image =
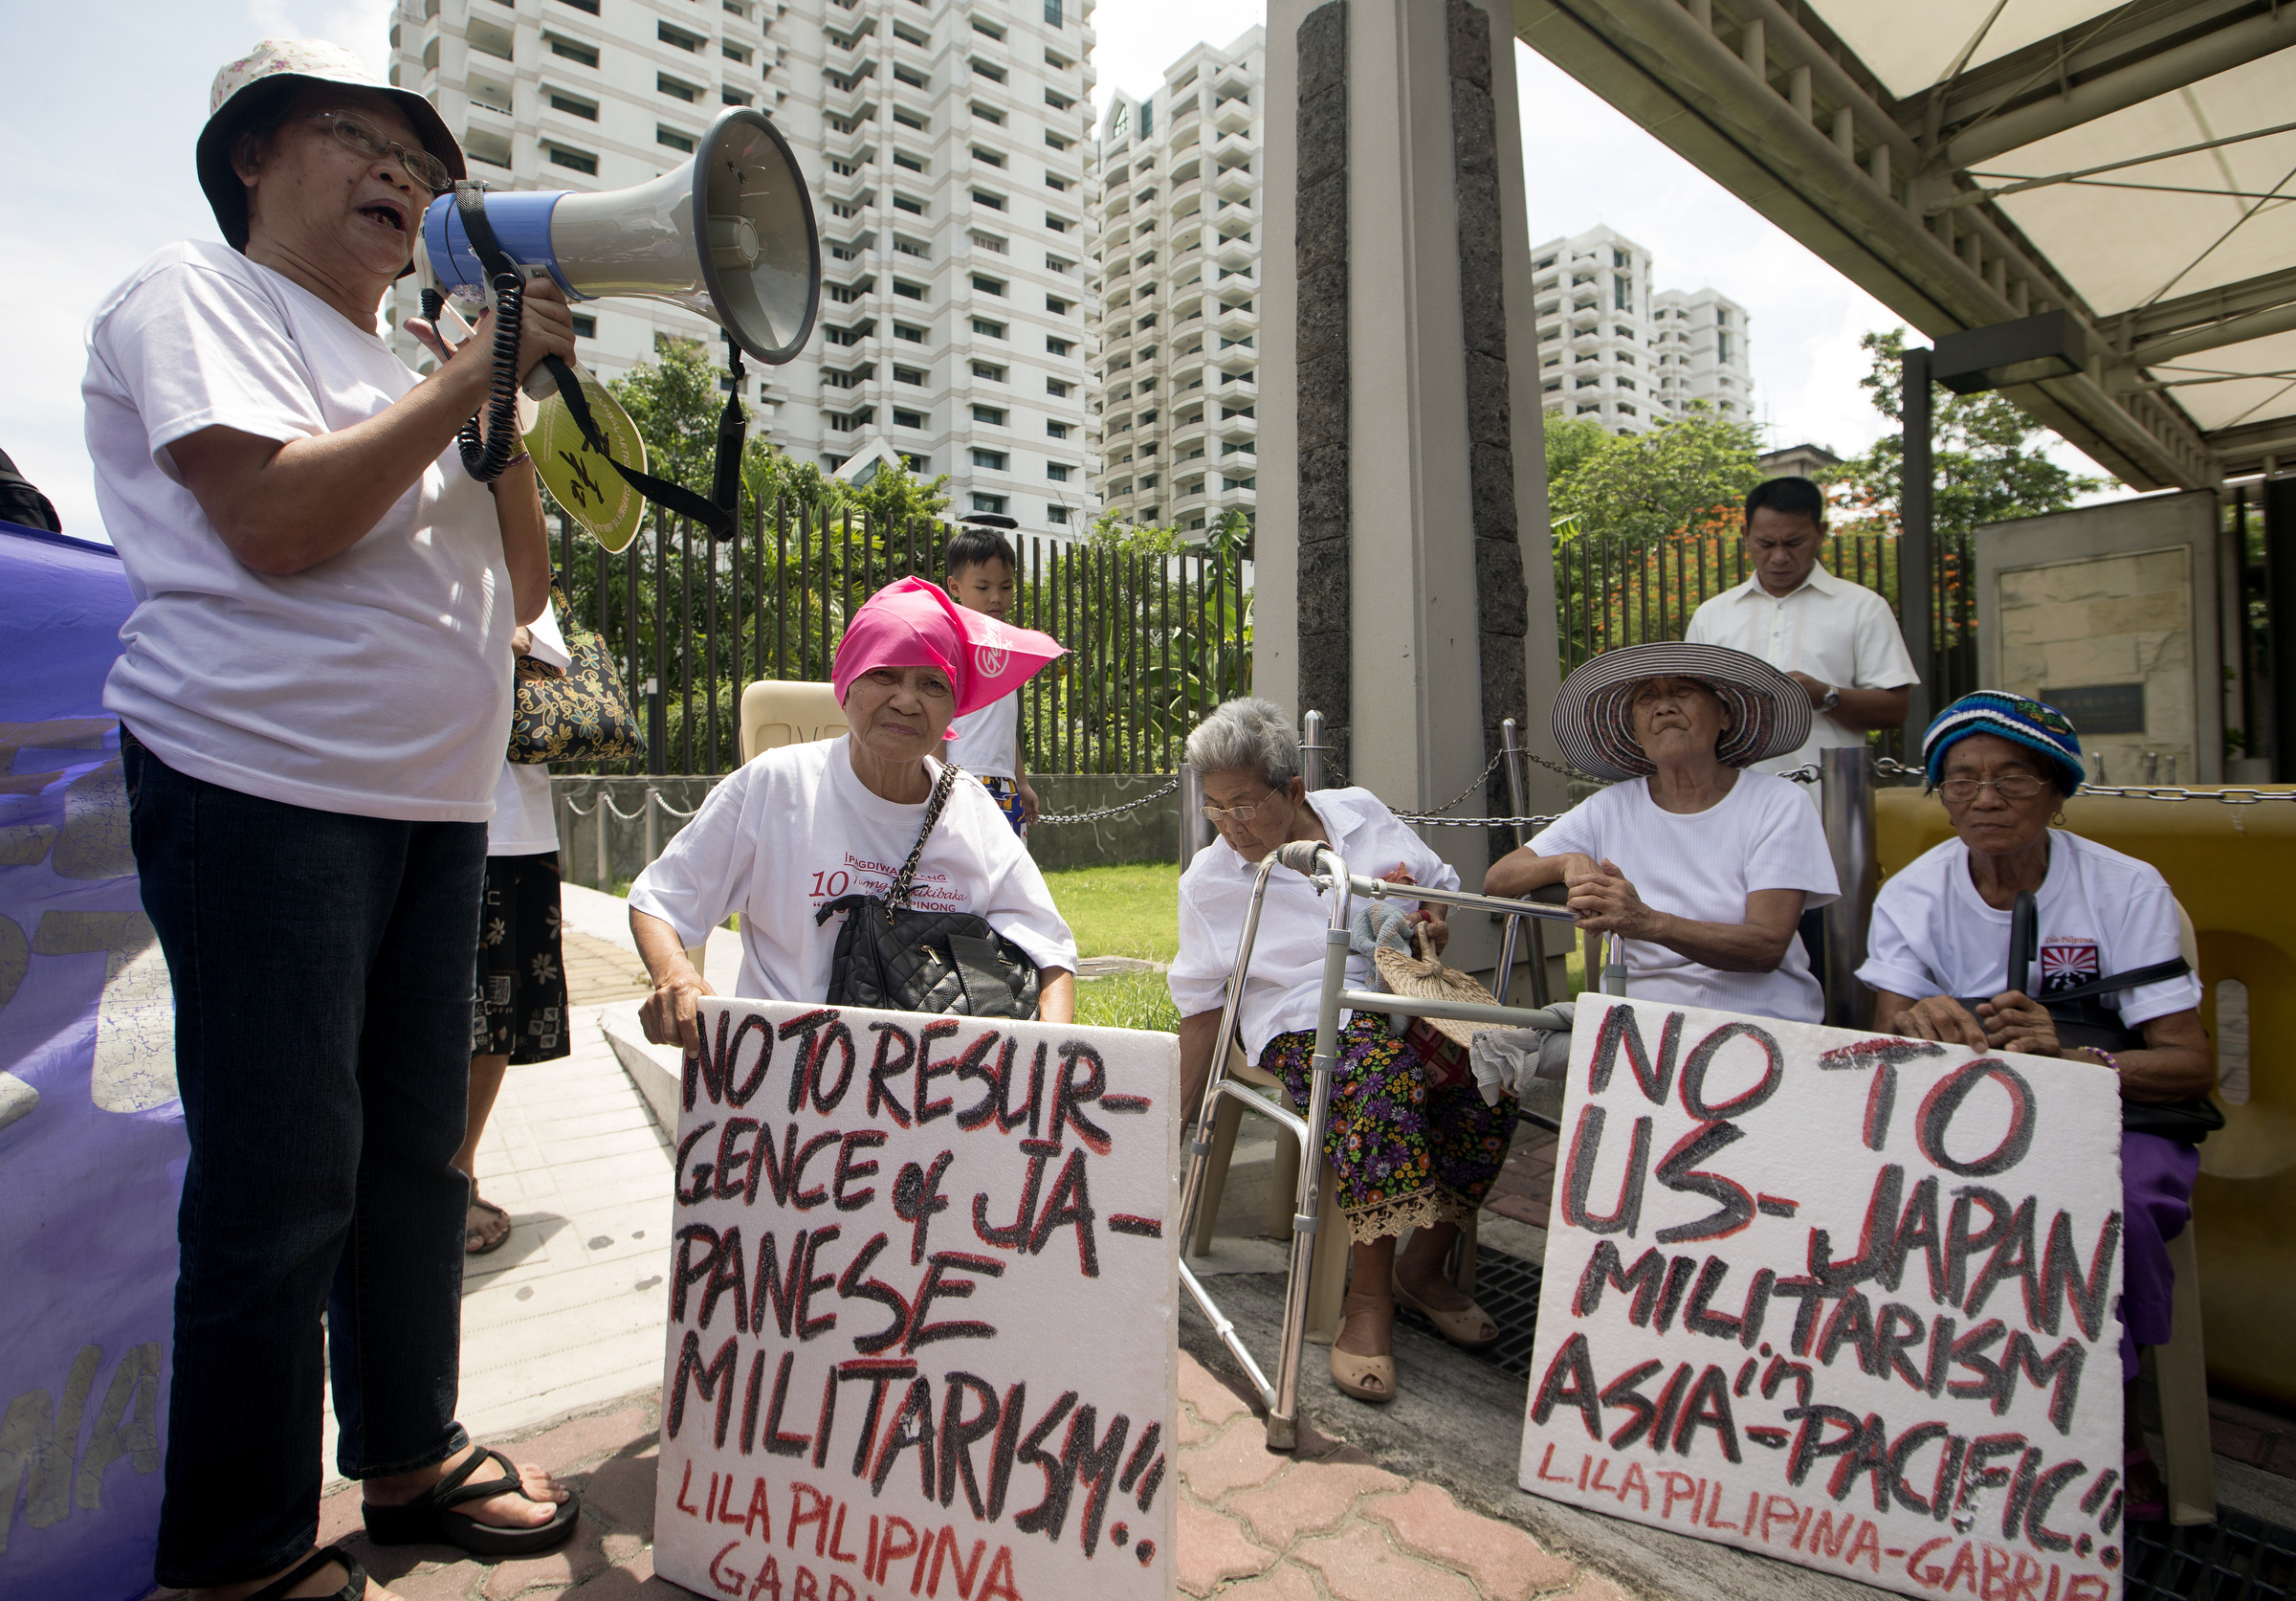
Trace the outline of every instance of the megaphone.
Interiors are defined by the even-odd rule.
[[[805,346],[817,314],[821,282],[819,240],[811,197],[788,145],[773,122],[751,107],[730,107],[714,122],[692,159],[649,183],[618,190],[589,193],[541,190],[490,192],[483,197],[486,216],[501,248],[522,265],[545,267],[572,300],[635,296],[673,303],[719,323],[742,351],[766,364],[786,364]],[[430,203],[421,233],[427,266],[441,292],[472,302],[487,300],[489,278],[449,193]]]

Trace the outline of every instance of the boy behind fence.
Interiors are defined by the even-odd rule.
[[[1027,826],[1037,818],[1039,804],[1021,759],[1019,690],[956,721],[948,727],[946,758],[983,783],[1018,834],[1026,839]],[[1003,621],[1007,616],[1016,592],[1017,556],[1002,528],[1017,526],[1009,518],[985,514],[963,518],[944,552],[944,587],[960,606]]]

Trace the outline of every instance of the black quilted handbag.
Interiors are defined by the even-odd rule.
[[[828,901],[816,911],[817,926],[841,911],[849,914],[835,944],[828,1004],[926,1013],[1028,1019],[1038,1014],[1039,976],[1033,960],[977,914],[917,910],[908,903],[924,847],[962,772],[945,762],[932,792],[917,841],[883,898],[851,894]]]
[[[638,759],[646,756],[646,741],[612,657],[600,635],[579,624],[562,589],[554,580],[550,594],[572,664],[564,674],[555,673],[530,657],[519,658],[515,683],[516,699],[507,754],[511,763],[535,764]]]

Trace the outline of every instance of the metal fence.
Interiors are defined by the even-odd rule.
[[[647,722],[649,753],[643,762],[559,767],[558,771],[715,775],[738,766],[740,690],[757,678],[826,681],[848,617],[879,588],[913,574],[939,581],[948,525],[930,518],[884,528],[850,508],[828,513],[788,501],[750,508],[730,540],[674,521],[649,528],[621,555],[611,555],[561,522],[559,554],[576,621],[599,632]],[[1023,690],[1023,753],[1029,771],[1090,774],[1172,772],[1186,734],[1218,702],[1251,689],[1251,568],[1239,542],[1217,537],[1175,554],[1027,536],[1015,541],[1021,564],[1011,621],[1053,634],[1073,653]],[[1690,531],[1649,542],[1588,533],[1556,539],[1554,552],[1559,665],[1565,675],[1603,649],[1682,636],[1697,605],[1750,576],[1740,541],[1721,532]],[[1941,535],[1932,587],[1938,705],[1976,686],[1975,561],[1967,537]],[[1893,535],[1830,536],[1821,555],[1828,569],[1897,604],[1900,577]]]
[[[1699,604],[1747,580],[1753,571],[1735,533],[1693,530],[1652,541],[1585,533],[1557,539],[1553,549],[1561,671],[1565,676],[1599,652],[1651,640],[1681,640]],[[1935,620],[1934,703],[1941,706],[1977,686],[1976,567],[1972,543],[1966,535],[1938,534],[1931,613]],[[1901,581],[1897,538],[1889,534],[1835,534],[1823,541],[1820,560],[1835,575],[1877,591],[1898,611]]]
[[[756,679],[826,681],[848,617],[877,589],[912,574],[939,581],[949,525],[928,518],[888,528],[849,508],[830,513],[782,500],[769,509],[750,505],[731,539],[669,519],[647,529],[619,556],[560,525],[559,556],[575,621],[599,633],[647,723],[649,752],[643,761],[558,767],[560,772],[718,774],[738,766],[740,688]],[[1032,772],[1107,773],[1172,770],[1186,732],[1219,701],[1249,691],[1250,567],[1237,543],[1220,538],[1171,555],[1027,536],[1016,541],[1021,568],[1010,621],[1053,634],[1073,653],[1023,690],[1024,758]]]

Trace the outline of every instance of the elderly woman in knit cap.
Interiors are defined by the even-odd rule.
[[[2137,1345],[2164,1344],[2170,1335],[2173,1277],[2166,1245],[2188,1222],[2200,1137],[2221,1122],[2205,1099],[2215,1075],[2199,1014],[2200,984],[2181,958],[2178,910],[2170,887],[2156,868],[2062,829],[2062,804],[2081,788],[2086,773],[2075,728],[2058,709],[2021,696],[1981,690],[1952,704],[1933,721],[1924,744],[1926,776],[1956,833],[1884,882],[1876,901],[1862,981],[1876,992],[1875,1030],[1967,1046],[2086,1061],[2109,1071],[2123,1108],[2122,1370],[2133,1385]],[[2164,1514],[2162,1483],[2146,1449],[2132,1398],[2126,1411],[2130,1518],[2158,1520]],[[2011,950],[2018,901],[2033,899],[2033,950]],[[2032,975],[2020,988],[2010,976],[2030,959]]]
[[[821,908],[849,895],[885,896],[923,832],[914,904],[933,911],[976,913],[1037,965],[1043,1020],[1073,1020],[1075,944],[1036,866],[985,789],[975,781],[956,781],[937,820],[926,828],[951,720],[1006,695],[1063,650],[1049,636],[958,608],[938,586],[912,577],[882,589],[853,615],[837,653],[832,678],[850,731],[837,739],[766,750],[718,785],[693,820],[633,884],[629,897],[631,930],[656,988],[641,1010],[649,1039],[698,1051],[695,1002],[713,992],[685,954],[731,913],[740,912],[743,956],[737,991],[742,996],[818,1003],[828,996],[839,923],[816,922]]]

